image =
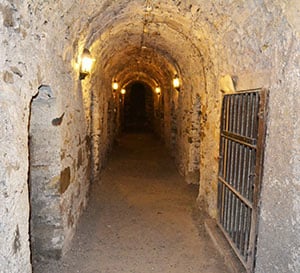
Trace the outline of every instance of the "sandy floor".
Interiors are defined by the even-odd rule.
[[[215,249],[205,231],[201,222],[200,213],[195,206],[198,187],[186,184],[176,171],[174,164],[161,144],[150,135],[142,134],[130,134],[124,136],[112,154],[99,182],[92,185],[89,205],[82,217],[70,250],[61,261],[56,261],[36,267],[35,272],[42,273],[78,273],[168,273],[224,273],[228,272],[223,260]]]

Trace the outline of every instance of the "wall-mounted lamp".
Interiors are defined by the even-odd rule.
[[[178,91],[180,91],[180,80],[177,74],[176,73],[173,79],[173,87]]]
[[[88,49],[84,49],[84,50],[81,57],[80,71],[80,75],[79,76],[80,80],[82,80],[88,75],[91,73],[92,67],[95,60],[96,59],[93,59],[89,50]]]
[[[158,85],[155,89],[155,93],[158,95],[162,94],[161,93],[161,89]]]
[[[112,82],[112,88],[114,92],[118,90],[119,86],[118,82],[115,80]]]
[[[124,95],[126,94],[126,89],[122,88],[120,91],[121,94]]]

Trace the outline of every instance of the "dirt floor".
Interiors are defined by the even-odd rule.
[[[197,210],[195,202],[198,192],[198,186],[186,184],[177,172],[172,160],[161,143],[149,134],[128,134],[123,136],[121,141],[115,148],[103,173],[100,180],[92,185],[89,204],[81,219],[70,250],[61,260],[36,266],[34,272],[39,273],[133,273],[225,273],[229,272],[224,262],[210,240],[203,227],[201,213]]]

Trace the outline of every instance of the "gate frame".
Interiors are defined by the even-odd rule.
[[[268,89],[262,88],[256,88],[258,89],[240,90],[235,93],[229,94],[224,95],[222,99],[222,104],[220,124],[221,124],[220,131],[219,156],[218,186],[220,182],[221,155],[222,127],[222,123],[223,125],[224,97],[226,96],[256,92],[259,93],[259,100],[257,116],[258,116],[257,137],[257,142],[255,146],[256,151],[255,164],[255,178],[253,184],[253,196],[251,216],[251,222],[249,238],[249,245],[247,249],[248,259],[249,260],[245,261],[237,248],[235,244],[229,235],[223,227],[220,221],[219,194],[219,191],[217,197],[218,205],[217,203],[218,212],[217,223],[222,232],[232,248],[243,265],[248,273],[253,273],[255,266],[256,250],[258,231],[261,202],[260,198],[262,185],[263,175],[263,168],[265,147],[265,143],[267,128],[268,107],[269,93]]]

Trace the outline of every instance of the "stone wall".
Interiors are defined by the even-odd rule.
[[[68,36],[69,23],[63,15],[74,4],[65,2],[51,5],[42,1],[2,1],[0,5],[1,21],[1,41],[2,45],[0,71],[1,76],[0,101],[1,142],[0,187],[1,196],[0,227],[0,272],[31,272],[30,250],[29,238],[33,249],[38,237],[46,252],[38,251],[45,256],[57,257],[67,249],[74,232],[79,217],[86,204],[91,169],[98,169],[93,164],[101,165],[101,161],[90,162],[92,151],[99,150],[103,161],[107,154],[106,143],[111,142],[110,135],[105,135],[109,142],[102,141],[102,147],[91,147],[91,100],[82,97],[86,94],[85,83],[79,81],[75,62],[72,58],[81,54],[78,48],[73,49]],[[44,110],[40,109],[36,118],[43,126],[42,131],[36,132],[41,138],[35,137],[36,142],[28,145],[30,104],[33,95],[37,94],[39,86],[50,86],[56,101],[55,111],[47,112],[47,102]],[[35,183],[30,186],[30,193],[36,197],[34,202],[29,203],[28,179],[27,175],[30,161],[28,151],[31,144],[36,147],[44,144],[43,154],[41,150],[32,163],[32,172],[36,168],[52,170],[41,173],[47,177],[34,177],[42,185],[42,181],[47,181],[44,186],[35,187]],[[101,103],[97,111],[102,111],[104,131],[113,128],[105,99]],[[49,224],[43,228],[42,233],[32,224],[32,235],[29,237],[29,206],[34,214],[33,219]],[[45,117],[49,119],[44,123]]]
[[[61,128],[60,126],[63,121],[64,114],[58,113],[56,97],[55,99],[50,87],[46,86],[42,86],[39,90],[39,94],[33,100],[31,104],[29,138],[29,178],[30,200],[30,229],[32,254],[33,260],[37,260],[39,256],[54,257],[60,257],[62,251],[64,238],[64,232],[62,222],[62,216],[60,210],[60,194],[66,191],[70,183],[70,168],[66,169],[61,178],[61,169],[62,171],[60,152]]]
[[[230,18],[230,24],[221,21],[218,30],[224,36],[213,39],[219,48],[215,54],[224,58],[212,59],[218,63],[213,66],[219,68],[216,74],[211,69],[207,74],[207,82],[217,82],[224,74],[229,73],[236,78],[236,90],[242,90],[260,87],[267,87],[270,91],[270,97],[264,173],[261,201],[261,216],[259,220],[259,229],[256,268],[255,272],[297,272],[299,257],[299,240],[296,235],[299,231],[299,209],[298,202],[299,190],[297,190],[299,179],[299,173],[294,172],[298,165],[295,153],[298,149],[294,139],[296,131],[296,125],[299,118],[299,100],[295,93],[299,84],[299,55],[299,41],[297,32],[291,27],[284,15],[286,7],[279,9],[277,3],[266,2],[254,8],[250,3],[239,7],[239,17],[234,12]],[[214,16],[221,18],[218,13],[226,14],[226,9],[214,9]],[[208,204],[213,209],[209,201],[213,195],[209,193]],[[212,192],[215,184],[213,183],[208,191]],[[207,119],[214,117],[211,112]],[[229,7],[227,17],[232,11]],[[210,94],[209,101],[215,97]],[[208,104],[213,106],[213,100]],[[205,144],[206,149],[210,144]],[[216,123],[213,127],[218,128]],[[205,167],[205,171],[210,169]]]
[[[31,36],[32,30],[29,21],[29,17],[26,11],[26,3],[22,4],[19,3],[15,4],[10,1],[1,1],[0,8],[0,41],[1,45],[0,56],[1,57],[0,68],[0,178],[0,272],[31,272],[29,242],[29,203],[27,179],[28,169],[28,134],[29,106],[31,98],[37,91],[39,84],[39,80],[36,75],[38,74],[38,68],[35,63],[38,59],[35,37]]]

